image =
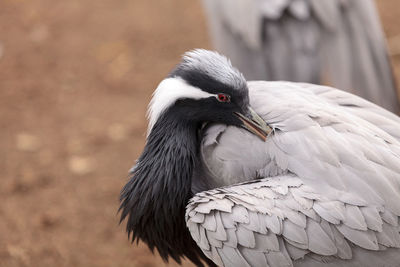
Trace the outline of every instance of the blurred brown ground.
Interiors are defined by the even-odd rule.
[[[184,51],[197,47],[210,48],[200,2],[183,0],[70,0],[66,1],[44,0],[1,0],[0,8],[0,266],[163,266],[161,259],[150,254],[145,246],[130,246],[123,225],[119,226],[117,213],[119,192],[126,180],[127,172],[143,148],[146,124],[145,117],[146,106],[155,87],[177,62]],[[396,0],[377,0],[390,45],[397,81],[400,77],[400,2]]]

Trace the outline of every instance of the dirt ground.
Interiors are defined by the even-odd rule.
[[[145,119],[146,106],[155,87],[177,61],[184,51],[197,47],[210,48],[200,1],[174,0],[67,0],[1,0],[0,8],[0,266],[163,266],[161,259],[150,254],[145,246],[131,246],[127,238],[123,225],[119,226],[117,213],[119,192],[126,180],[127,172],[144,147]],[[400,77],[400,4],[399,0],[377,0],[392,52],[398,81]]]

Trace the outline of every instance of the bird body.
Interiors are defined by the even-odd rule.
[[[355,94],[373,102],[395,113],[400,112],[399,101],[388,55],[384,36],[377,11],[373,0],[332,0],[328,1],[312,0],[240,0],[236,1],[226,0],[203,0],[213,43],[216,50],[228,56],[236,67],[250,80],[283,80],[321,84],[327,84]]]
[[[400,118],[391,113],[354,95],[328,87],[287,82],[249,82],[250,105],[274,130],[265,142],[245,131],[232,126],[214,125],[205,130],[201,148],[203,161],[209,175],[206,179],[214,190],[202,191],[193,197],[186,211],[187,224],[194,239],[205,254],[219,266],[400,266],[400,240],[398,220],[400,213]]]
[[[302,83],[284,82],[246,82],[241,74],[222,55],[204,50],[196,50],[186,54],[183,60],[161,84],[156,90],[149,108],[149,130],[145,148],[131,172],[131,178],[121,193],[121,220],[127,218],[127,230],[134,240],[143,240],[153,251],[155,247],[166,261],[170,257],[179,262],[184,255],[200,267],[203,260],[207,265],[239,266],[399,266],[400,258],[399,218],[400,214],[400,118],[392,113],[357,96],[329,87]]]

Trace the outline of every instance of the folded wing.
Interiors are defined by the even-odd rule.
[[[193,238],[205,254],[219,266],[294,266],[321,266],[321,262],[336,264],[331,266],[397,266],[400,256],[396,249],[400,247],[398,217],[382,205],[357,205],[326,197],[306,185],[296,175],[283,175],[272,178],[267,178],[252,182],[198,193],[191,199],[186,212],[187,225]],[[370,252],[364,256],[364,250]]]

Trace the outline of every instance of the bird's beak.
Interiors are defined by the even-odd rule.
[[[266,124],[266,123],[253,109],[249,108],[249,111],[247,115],[244,115],[240,113],[236,112],[233,113],[243,122],[243,128],[256,135],[264,141],[266,141],[267,137],[272,130],[271,127]]]

